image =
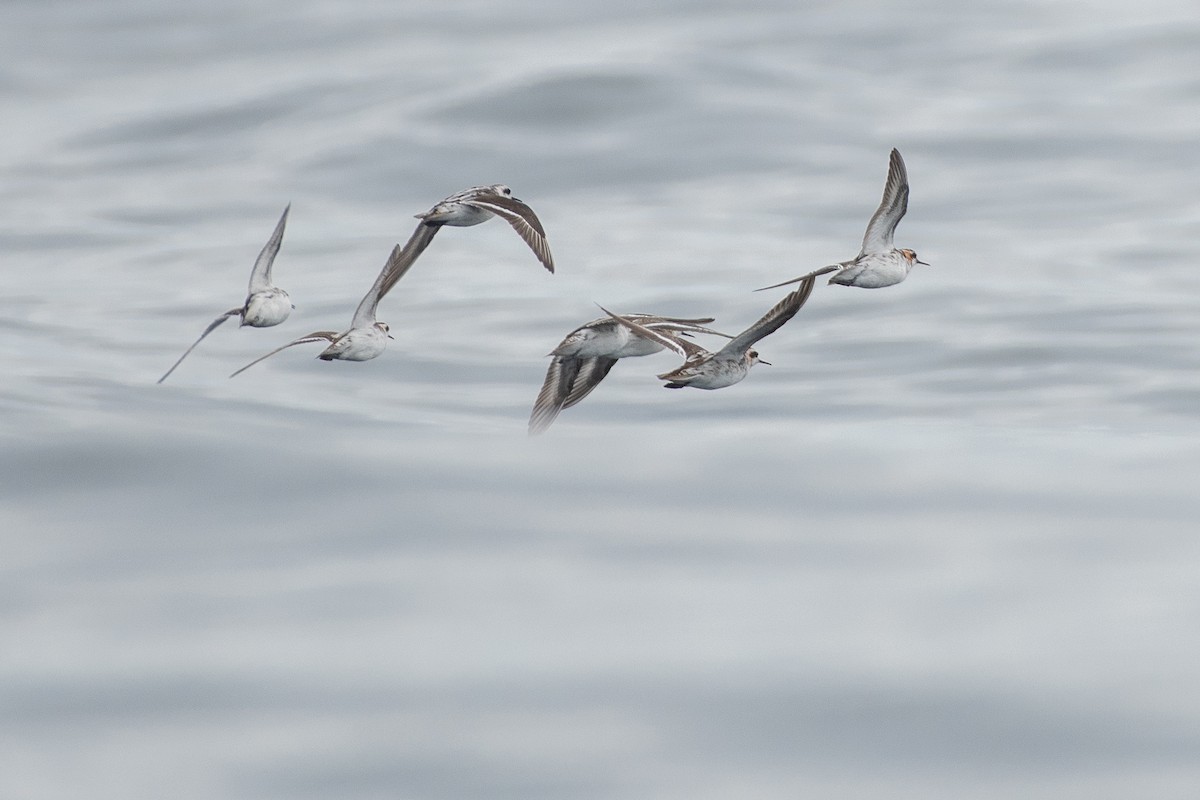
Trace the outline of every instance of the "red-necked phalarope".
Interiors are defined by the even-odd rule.
[[[365,361],[375,358],[384,351],[387,339],[391,338],[388,324],[376,321],[377,305],[397,279],[396,272],[405,270],[412,262],[404,248],[397,244],[393,249],[387,262],[370,289],[357,307],[349,330],[340,333],[333,331],[318,331],[297,339],[270,352],[232,373],[231,378],[271,356],[294,345],[318,341],[326,341],[330,343],[317,357],[326,361],[334,360]]]
[[[752,326],[734,338],[720,350],[713,353],[690,341],[666,336],[631,319],[614,314],[604,309],[610,316],[645,337],[653,339],[686,358],[685,363],[677,369],[658,375],[659,379],[666,381],[665,388],[679,388],[690,387],[710,390],[730,386],[744,379],[753,365],[757,363],[770,364],[762,360],[752,345],[777,330],[797,313],[807,300],[815,284],[815,277],[809,276],[802,279],[801,286],[780,301]]]
[[[294,308],[286,291],[272,285],[271,278],[272,265],[280,248],[290,207],[288,203],[272,235],[258,256],[250,277],[248,295],[243,305],[229,310],[212,322],[198,338],[157,382],[161,384],[204,338],[229,318],[241,316],[240,326],[270,327],[281,323],[287,319]]]
[[[472,187],[453,194],[439,202],[427,212],[415,215],[420,222],[405,247],[410,259],[409,264],[400,271],[395,280],[399,279],[415,259],[429,246],[437,232],[442,226],[466,227],[480,224],[495,216],[500,216],[508,222],[527,244],[549,272],[554,273],[554,265],[543,226],[531,208],[519,199],[513,197],[510,187],[500,184]]]
[[[855,259],[824,267],[801,277],[763,288],[756,291],[775,288],[832,272],[829,283],[866,288],[879,288],[896,284],[904,280],[915,264],[929,265],[918,259],[916,252],[910,249],[896,249],[893,244],[895,229],[906,212],[909,193],[909,185],[905,164],[899,152],[895,148],[890,153],[889,171],[881,203],[868,224],[860,253]]]
[[[662,351],[667,346],[656,339],[648,338],[609,316],[583,324],[569,333],[549,355],[553,359],[530,416],[528,429],[530,435],[540,434],[549,428],[561,411],[582,401],[604,378],[620,358],[645,356]],[[733,337],[704,327],[712,318],[682,319],[643,314],[631,314],[624,317],[668,338],[695,333],[705,333],[732,339]]]

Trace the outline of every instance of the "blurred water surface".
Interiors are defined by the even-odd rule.
[[[1192,797],[1200,779],[1197,497],[1199,363],[1195,235],[1200,218],[1200,19],[1191,3],[730,3],[380,2],[8,2],[0,12],[0,105],[7,143],[0,151],[0,546],[0,754],[3,797],[676,798],[836,796],[1038,798]],[[524,433],[551,346],[605,306],[675,315],[714,315],[725,330],[745,328],[781,295],[748,291],[854,254],[880,194],[891,146],[905,153],[913,195],[896,240],[933,264],[886,291],[820,287],[798,318],[759,347],[774,365],[721,392],[664,392],[652,375],[676,363],[671,354],[628,361],[538,440]],[[231,370],[308,330],[341,329],[414,214],[465,185],[508,182],[545,222],[560,272],[550,277],[502,222],[444,232],[379,310],[397,340],[372,363],[321,363],[299,346],[230,381]],[[217,329],[161,387],[153,383],[214,316],[241,301],[254,257],[286,202],[294,206],[275,274],[298,308],[278,329]]]

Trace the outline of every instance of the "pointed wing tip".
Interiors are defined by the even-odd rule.
[[[557,419],[563,408],[560,399],[547,399],[543,390],[532,410],[527,426],[528,436],[538,436],[548,430]]]
[[[816,276],[807,276],[797,291],[803,292],[803,298],[802,303],[807,300],[813,291],[816,283]]]
[[[275,235],[281,239],[290,214],[291,202],[288,202],[283,211],[278,222],[275,234],[264,249],[264,253],[269,249],[278,249],[274,241]]]
[[[231,379],[246,371],[251,367],[265,360],[272,355],[279,351],[275,350],[247,364],[230,374],[227,378]]]
[[[759,292],[772,289],[777,288],[795,283],[804,279],[802,276],[801,278],[793,279],[776,284],[752,290],[755,292]]]

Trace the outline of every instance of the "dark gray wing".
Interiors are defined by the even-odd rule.
[[[563,408],[563,404],[569,394],[580,366],[581,360],[573,357],[552,357],[542,388],[535,401],[528,424],[528,431],[531,436],[542,433],[549,428]]]
[[[408,258],[406,249],[396,244],[376,279],[357,307],[351,323],[351,329],[370,328],[376,323],[377,305],[384,295],[412,265],[416,257]],[[419,226],[410,241],[417,238],[417,234],[423,226]]]
[[[809,276],[803,280],[800,287],[786,296],[767,312],[764,316],[748,329],[733,339],[721,349],[722,353],[739,355],[744,353],[756,342],[776,331],[796,314],[808,299],[815,284],[815,277]]]
[[[888,175],[881,203],[868,225],[864,237],[860,256],[870,253],[885,253],[893,250],[894,232],[899,222],[906,212],[909,193],[909,185],[905,164],[897,149],[893,149],[890,155]]]
[[[260,253],[253,268],[249,284],[249,295],[272,288],[271,268],[280,248],[290,208],[290,202],[285,208],[281,217],[272,235]]]
[[[697,333],[712,335],[729,339],[734,339],[732,335],[726,334],[706,327],[701,325],[666,322],[650,322],[647,326],[662,332],[686,334]]]
[[[615,365],[618,359],[607,357],[594,357],[582,359],[576,376],[562,404],[562,408],[569,408],[579,403],[599,385]]]
[[[388,274],[381,285],[379,295],[380,300],[403,277],[429,245],[441,226],[419,223],[408,241],[404,246],[402,255],[394,262],[390,260],[385,270]]]
[[[239,307],[230,310],[226,312],[212,322],[203,332],[199,337],[167,371],[156,383],[160,384],[167,378],[204,338],[228,319],[233,316],[239,316],[244,308]]]
[[[688,353],[684,347],[685,341],[641,324],[631,319],[615,314],[602,306],[598,306],[607,314],[636,333],[650,340],[658,343],[682,356],[686,357]],[[690,345],[694,343],[686,342]]]
[[[505,219],[529,246],[548,271],[554,273],[554,265],[543,227],[536,215],[530,207],[518,199],[496,194],[486,194],[461,201],[462,202],[491,212]]]
[[[231,378],[250,368],[252,366],[292,346],[300,344],[321,341],[333,342],[343,334],[332,331],[319,331],[307,335],[275,349],[242,367],[229,376]]]
[[[754,290],[755,291],[762,291],[776,288],[819,276],[842,269],[845,265],[852,262],[846,262],[843,264],[836,264],[827,266],[793,279],[776,284]]]
[[[685,325],[698,326],[714,322],[716,318],[676,318],[654,315],[638,313],[639,314],[625,314],[624,316],[635,321],[644,323],[656,322],[675,323],[679,325]]]
[[[554,357],[548,369],[544,383],[536,401],[529,420],[529,435],[537,435],[547,430],[562,410],[578,404],[600,384],[616,363],[617,359],[606,357],[577,358],[569,357]]]

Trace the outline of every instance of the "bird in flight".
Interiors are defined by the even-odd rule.
[[[797,313],[807,300],[815,284],[815,277],[808,276],[800,280],[802,285],[781,300],[753,325],[735,337],[719,351],[711,352],[689,340],[667,336],[630,318],[617,315],[604,309],[611,317],[644,337],[656,340],[665,347],[685,357],[685,363],[677,369],[658,375],[668,389],[691,387],[709,390],[723,388],[739,382],[747,376],[751,367],[758,363],[771,364],[760,358],[753,345],[780,328]]]
[[[280,248],[290,207],[290,203],[285,209],[272,235],[258,256],[250,277],[248,295],[243,304],[226,312],[213,321],[157,382],[161,384],[180,364],[202,340],[229,318],[241,316],[240,326],[267,327],[278,325],[287,319],[294,307],[287,292],[273,285],[271,273],[273,263]]]
[[[569,333],[549,355],[553,357],[529,420],[529,435],[540,434],[549,428],[561,411],[582,401],[606,376],[619,359],[649,355],[664,350],[667,346],[657,339],[649,338],[610,316],[587,322]],[[624,317],[664,337],[672,338],[693,333],[702,333],[734,338],[703,326],[713,318],[683,319],[643,314],[631,314]]]
[[[879,288],[896,284],[904,280],[915,264],[929,265],[918,259],[916,252],[908,248],[898,249],[893,245],[895,229],[906,212],[909,195],[909,183],[905,164],[898,150],[894,149],[890,153],[889,170],[881,203],[868,224],[860,252],[854,259],[827,266],[794,279],[762,288],[757,291],[775,288],[833,272],[828,283],[867,288]]]
[[[344,332],[328,331],[318,331],[299,338],[264,355],[232,373],[231,378],[271,356],[294,345],[325,340],[329,344],[317,357],[322,360],[366,361],[375,358],[384,351],[387,339],[391,338],[387,323],[377,321],[377,306],[390,287],[394,285],[395,272],[412,264],[403,248],[398,243],[393,249],[385,265],[355,311],[350,328]]]

